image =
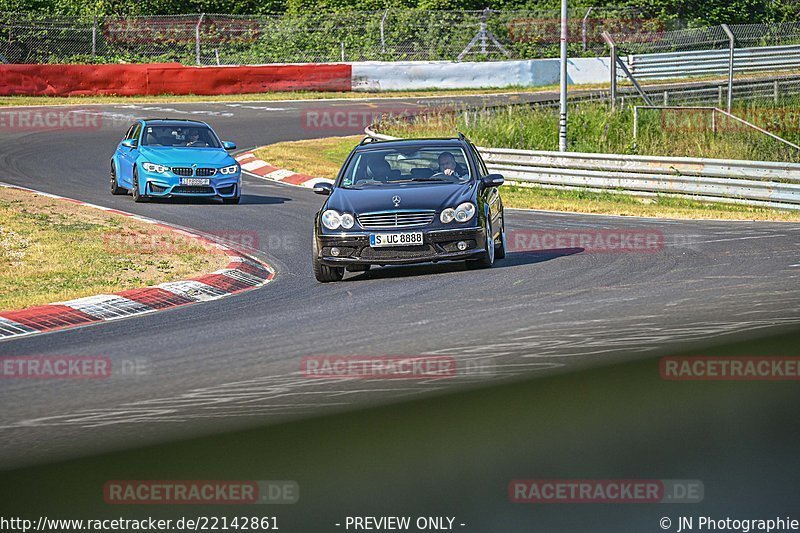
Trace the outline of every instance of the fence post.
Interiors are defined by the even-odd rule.
[[[382,54],[386,54],[385,33],[385,21],[387,17],[389,12],[389,8],[387,8],[384,13],[381,19],[380,24],[380,30],[381,50]]]
[[[200,56],[201,52],[200,33],[201,25],[205,15],[203,12],[200,17],[196,26],[195,36],[196,40],[196,64],[199,66],[201,63],[201,58]]]
[[[613,112],[616,108],[617,90],[617,47],[615,42],[607,31],[603,31],[602,35],[610,49],[610,90],[611,108]]]
[[[723,103],[723,87],[721,84],[718,88],[718,107],[722,107]]]
[[[668,91],[665,90],[663,93],[663,104],[664,106],[668,106]]]
[[[93,20],[92,33],[92,56],[95,57],[96,55],[96,43],[97,35],[98,17],[99,16],[95,15]]]
[[[779,101],[779,81],[775,79],[773,88],[774,90],[774,104],[778,105]]]
[[[345,62],[345,45],[344,41],[341,41],[341,62]]]
[[[582,47],[585,52],[587,49],[587,20],[589,16],[593,9],[593,6],[590,6],[582,20]]]
[[[730,113],[732,105],[733,78],[734,58],[735,37],[729,28],[727,24],[722,24],[721,26],[723,30],[729,38],[729,48],[728,71],[728,83],[727,112]]]
[[[716,108],[712,108],[712,134],[716,134],[717,130],[716,125]]]

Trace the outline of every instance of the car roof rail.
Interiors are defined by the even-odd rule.
[[[192,122],[200,124],[205,124],[205,122],[199,120],[183,118],[157,117],[159,118],[151,117],[149,118],[139,119],[145,122],[156,121],[165,121],[188,122]]]
[[[376,139],[368,135],[364,135],[366,136],[359,142],[359,146],[367,144],[378,141],[378,139]]]
[[[460,131],[458,131],[458,138],[465,141],[470,142],[468,138]]]

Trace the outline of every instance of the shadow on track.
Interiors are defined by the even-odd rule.
[[[343,280],[345,281],[357,281],[371,279],[384,279],[442,274],[456,272],[465,271],[466,267],[463,261],[450,261],[438,263],[428,263],[413,265],[390,266],[374,268],[364,273],[352,273]],[[584,248],[566,248],[549,250],[517,252],[508,252],[505,259],[496,261],[493,268],[506,268],[539,263],[583,252]]]
[[[149,199],[148,203],[161,204],[198,205],[198,204],[207,205],[223,205],[219,199],[207,197],[176,197],[174,198],[153,198]],[[265,205],[282,204],[293,200],[286,197],[266,196],[250,194],[243,194],[241,198],[240,204],[259,205]]]

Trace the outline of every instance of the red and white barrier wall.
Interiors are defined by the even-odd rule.
[[[0,65],[0,95],[44,95],[48,96],[193,94],[204,95],[252,93],[283,91],[391,91],[396,90],[527,87],[558,84],[559,64],[557,59],[530,60],[489,62],[369,62],[342,64],[284,64],[245,66],[219,66],[195,67],[176,64],[30,65]],[[568,72],[571,84],[604,83],[609,80],[609,58],[576,58],[569,61]]]
[[[254,93],[303,90],[316,91],[351,91],[352,67],[348,64],[295,64],[250,66],[188,67],[177,64],[30,65],[8,64],[0,66],[0,95],[36,95],[59,96],[98,95],[122,95],[193,94],[204,95]]]
[[[560,69],[558,59],[536,59],[530,60],[486,62],[450,62],[442,61],[420,62],[365,62],[352,64],[353,91],[380,91],[434,89],[449,89],[546,86],[559,83]],[[608,83],[610,74],[610,58],[576,58],[568,61],[568,76],[570,84]]]

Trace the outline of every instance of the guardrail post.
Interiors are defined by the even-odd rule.
[[[603,31],[602,36],[610,48],[610,90],[611,108],[613,112],[616,108],[617,90],[617,47],[615,42],[607,31]]]
[[[587,49],[587,20],[589,16],[593,9],[593,6],[590,6],[582,20],[582,47],[585,52]]]
[[[633,153],[636,154],[637,152],[637,144],[638,128],[639,106],[633,106]]]
[[[663,93],[663,105],[665,106],[669,105],[668,102],[668,91],[665,90]]]
[[[718,88],[718,107],[722,107],[723,103],[723,86],[720,85]]]
[[[97,15],[95,15],[93,20],[92,33],[92,56],[95,57],[96,55],[96,47],[97,33],[98,19]]]
[[[711,116],[712,124],[712,134],[714,134],[715,135],[717,131],[716,126],[716,109],[712,109],[712,118]]]
[[[727,112],[730,113],[732,106],[733,77],[734,59],[735,36],[734,35],[729,28],[727,24],[722,24],[721,26],[723,30],[729,38],[729,48],[728,71],[728,85]]]
[[[196,26],[195,35],[196,44],[195,49],[196,55],[196,64],[199,66],[201,63],[201,52],[200,33],[201,25],[204,19],[205,13],[202,13],[200,17]]]
[[[387,8],[383,14],[380,23],[380,30],[381,50],[382,54],[386,54],[385,31],[385,21],[387,17],[389,12],[389,8]]]
[[[778,105],[779,101],[779,81],[775,79],[773,88],[774,90],[774,104]]]

